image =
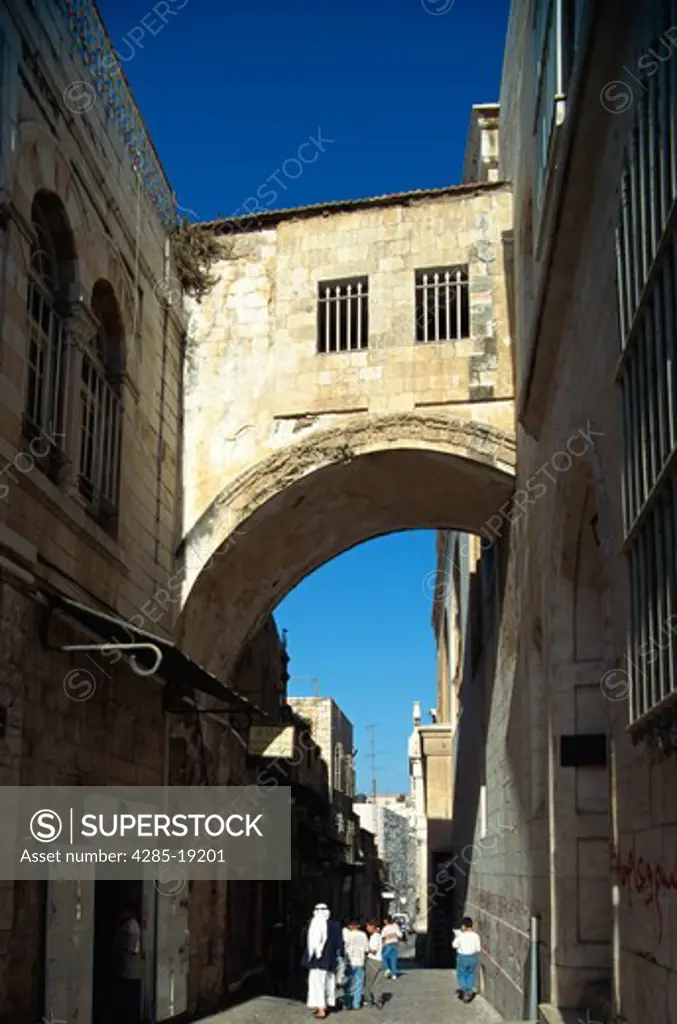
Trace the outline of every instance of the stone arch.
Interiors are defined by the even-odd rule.
[[[130,331],[133,322],[135,301],[134,283],[126,267],[118,246],[112,238],[101,229],[90,233],[88,241],[87,268],[93,283],[100,279],[109,281],[115,293],[125,325]]]
[[[18,145],[9,174],[9,179],[12,183],[12,192],[19,212],[26,222],[30,223],[30,209],[35,193],[42,189],[57,194],[64,205],[75,239],[78,252],[84,251],[91,226],[86,200],[72,171],[56,140],[46,126],[38,122],[30,120],[21,122],[18,128]]]
[[[92,290],[91,307],[100,329],[97,336],[98,355],[109,377],[119,379],[124,372],[125,362],[125,327],[115,289],[106,278],[98,278]]]
[[[33,274],[43,280],[56,297],[62,296],[70,285],[74,283],[77,276],[78,253],[74,235],[67,211],[60,197],[55,192],[45,189],[40,189],[35,192],[31,206],[30,220],[35,236],[35,242],[31,249],[30,263]]]
[[[455,528],[477,533],[485,522],[509,497],[513,490],[514,439],[504,431],[437,413],[413,413],[368,418],[347,416],[336,430],[321,430],[262,459],[225,488],[188,533],[180,551],[184,566],[183,607],[176,633],[187,652],[220,676],[229,677],[240,649],[279,601],[311,571],[362,541],[392,532],[420,528]]]

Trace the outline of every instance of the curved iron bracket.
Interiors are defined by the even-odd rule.
[[[102,652],[115,651],[150,650],[155,656],[155,661],[151,668],[144,668],[133,655],[130,655],[130,665],[135,674],[146,677],[155,674],[161,665],[163,653],[157,645],[150,643],[129,643],[107,642],[96,644],[76,644],[60,645],[58,649],[63,652],[80,652],[91,651]]]

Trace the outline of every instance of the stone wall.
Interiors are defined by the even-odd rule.
[[[6,734],[0,743],[0,781],[4,784],[160,785],[164,782],[242,784],[251,781],[243,741],[222,721],[165,714],[160,682],[136,676],[118,654],[68,654],[47,650],[43,631],[44,595],[54,590],[153,632],[168,629],[171,605],[179,600],[182,573],[173,556],[181,535],[181,489],[180,397],[184,319],[177,307],[178,295],[164,286],[177,282],[168,256],[166,227],[145,187],[140,192],[128,153],[100,99],[74,111],[72,83],[80,83],[80,100],[91,94],[97,63],[85,71],[56,4],[40,0],[33,5],[6,3],[0,13],[0,206],[0,296],[0,596],[1,704],[7,713]],[[75,247],[70,296],[90,306],[94,283],[104,278],[112,287],[121,317],[124,374],[120,384],[124,408],[120,462],[119,515],[105,528],[90,515],[79,494],[72,468],[55,483],[22,450],[22,420],[26,402],[29,331],[26,296],[32,238],[30,223],[34,196],[45,189],[62,204]],[[195,882],[180,893],[189,933],[188,1009],[215,1008],[242,973],[262,967],[261,914],[230,913],[227,886]],[[47,885],[5,882],[0,888],[0,1021],[4,1024],[33,1024],[51,1009],[45,1004]],[[238,682],[278,705],[283,676],[274,628],[268,622],[249,649],[251,663]],[[63,980],[70,971],[84,994],[91,983],[92,921],[87,920],[77,964],[65,964]],[[82,643],[91,638],[73,625],[51,623],[49,644]],[[153,942],[154,920],[143,916],[144,947]],[[90,1008],[84,995],[79,1019],[88,1024]],[[79,376],[69,397],[78,400]]]
[[[187,341],[185,387],[185,547],[190,563],[177,630],[187,651],[216,672],[229,674],[239,650],[281,598],[315,568],[354,545],[388,531],[448,524],[474,530],[509,495],[513,459],[512,364],[504,270],[504,234],[510,223],[511,190],[498,183],[467,186],[386,199],[367,199],[348,207],[294,211],[259,222],[219,224],[225,255],[215,266],[216,285],[192,310]],[[449,342],[418,344],[415,339],[415,270],[457,264],[469,265],[470,338]],[[323,354],[316,352],[318,284],[352,275],[369,276],[369,348],[365,351]],[[215,557],[219,572],[200,572]],[[403,494],[401,479],[412,482]]]
[[[501,623],[484,641],[486,663],[464,681],[465,707],[459,728],[482,745],[475,763],[466,765],[459,745],[457,807],[472,861],[467,894],[483,931],[485,991],[507,1018],[521,1018],[528,986],[528,926],[530,914],[540,914],[540,1000],[551,1007],[576,1008],[583,1019],[642,1020],[677,1021],[677,966],[669,896],[650,887],[648,865],[670,877],[677,855],[677,831],[673,804],[666,802],[677,781],[675,759],[651,764],[644,749],[630,740],[627,686],[608,686],[608,673],[624,655],[628,623],[626,565],[622,554],[621,487],[622,435],[616,373],[619,351],[614,234],[619,214],[620,170],[633,116],[612,113],[599,98],[606,84],[627,76],[660,28],[659,5],[596,6],[591,58],[582,77],[572,85],[540,241],[530,248],[533,153],[529,146],[533,75],[525,3],[513,5],[504,136],[505,162],[515,176],[515,229],[519,252],[515,263],[516,365],[522,366],[518,406],[531,433],[518,431],[517,503],[484,533],[503,547]],[[592,733],[608,735],[609,765],[595,768],[561,766],[561,738]],[[483,837],[478,790],[486,778],[488,834]],[[629,84],[637,102],[640,84]]]
[[[38,638],[38,619],[41,610],[30,595],[5,582],[0,583],[0,644],[3,654],[3,700],[9,705],[7,735],[2,744],[1,778],[4,785],[163,785],[165,724],[162,708],[162,690],[154,680],[142,680],[121,664],[100,670],[84,655],[45,652]],[[45,978],[45,883],[3,883],[3,927],[0,951],[0,1020],[5,1024],[34,1024],[44,1012],[42,985],[35,980]],[[73,631],[63,628],[52,633],[54,642],[74,642]]]
[[[3,156],[0,186],[11,200],[12,212],[0,238],[4,258],[1,361],[0,454],[10,495],[0,503],[0,521],[34,547],[33,560],[39,556],[41,576],[58,587],[77,579],[77,593],[86,594],[128,616],[139,611],[169,575],[178,538],[179,402],[183,321],[159,286],[172,271],[165,257],[166,233],[147,196],[137,190],[128,156],[98,103],[88,114],[92,127],[66,106],[67,86],[90,75],[76,63],[55,56],[72,52],[66,26],[52,4],[35,5],[39,20],[26,5],[12,5],[2,13],[4,90],[2,94]],[[72,293],[89,306],[95,281],[106,280],[112,287],[122,320],[124,357],[122,446],[119,514],[113,530],[102,528],[86,511],[69,472],[61,485],[54,484],[27,455],[17,459],[26,399],[28,343],[27,273],[31,263],[31,205],[40,189],[52,194],[62,203],[75,246]],[[36,55],[28,60],[23,44]]]
[[[456,190],[390,206],[373,205],[344,212],[288,218],[264,230],[239,233],[237,223],[224,229],[224,259],[215,266],[218,281],[201,303],[194,306],[189,329],[186,384],[186,516],[189,529],[229,484],[267,455],[326,428],[339,431],[348,414],[362,411],[371,415],[411,412],[417,407],[445,407],[453,400],[458,414],[497,427],[509,424],[512,392],[511,366],[503,272],[502,231],[508,227],[511,201],[508,188],[488,185]],[[471,338],[457,342],[421,345],[415,344],[414,270],[468,263],[470,276]],[[318,283],[363,274],[369,277],[369,347],[366,351],[318,355],[316,348]],[[492,405],[473,406],[481,398],[492,398]]]

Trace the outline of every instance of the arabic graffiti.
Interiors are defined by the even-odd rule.
[[[669,873],[663,864],[651,862],[643,856],[637,857],[634,848],[628,852],[624,858],[620,851],[612,846],[610,848],[612,876],[616,877],[621,888],[627,891],[631,905],[633,895],[643,895],[645,905],[654,905],[657,923],[657,936],[659,945],[663,939],[663,915],[661,901],[663,894],[668,891],[677,891],[677,869]]]

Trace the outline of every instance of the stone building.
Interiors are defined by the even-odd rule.
[[[475,531],[510,496],[514,455],[511,351],[504,267],[504,235],[511,223],[511,193],[506,184],[486,180],[490,165],[476,160],[482,180],[445,188],[284,210],[270,210],[201,226],[224,250],[211,269],[217,283],[191,308],[186,351],[185,452],[186,549],[192,566],[176,631],[186,652],[215,673],[227,677],[245,640],[291,589],[313,570],[357,543],[400,528],[449,526]],[[219,572],[199,571],[216,555]]]
[[[395,895],[389,903],[389,913],[407,913],[413,921],[416,908],[416,849],[413,811],[407,794],[383,795],[354,803],[354,809],[363,828],[375,836],[378,854],[385,867],[386,876],[384,881],[387,889]]]
[[[467,703],[461,696],[466,667],[478,658],[479,647],[470,648],[469,641],[472,572],[481,552],[479,538],[454,531],[440,531],[437,536],[437,566],[425,580],[426,588],[432,599],[432,623],[437,649],[436,684],[436,707],[430,711],[432,723],[422,725],[420,702],[414,707],[414,731],[410,740],[410,773],[417,846],[417,929],[421,954],[431,966],[448,966],[451,962],[451,944],[459,906],[463,905],[462,875],[454,878],[450,872],[458,846],[458,806],[468,792],[465,783],[472,771],[471,764],[477,760],[477,746],[466,744],[461,751],[458,744],[468,736]],[[464,791],[456,794],[457,766],[463,760]],[[486,786],[479,791],[486,797]]]
[[[451,856],[451,825],[453,798],[452,744],[453,728],[451,722],[442,720],[422,725],[420,706],[417,702],[414,707],[414,728],[409,744],[410,787],[413,810],[416,856],[417,912],[415,922],[419,952],[431,966],[448,966],[450,958],[446,909],[438,898],[431,899],[432,881]]]
[[[469,584],[466,649],[476,654],[462,665],[452,845],[457,858],[449,887],[477,920],[483,940],[483,983],[486,996],[509,1018],[525,1016],[537,1000],[540,1020],[677,1021],[677,946],[672,894],[677,856],[675,728],[675,442],[677,418],[673,397],[675,357],[675,202],[677,191],[674,133],[677,87],[674,54],[675,4],[559,4],[518,0],[512,6],[501,95],[500,176],[514,184],[514,228],[508,278],[515,354],[518,455],[516,493],[480,530],[482,555]],[[538,916],[538,982],[532,985],[529,969],[530,923]]]
[[[172,646],[169,625],[189,567],[174,556],[183,532],[180,472],[184,321],[172,289],[177,280],[168,238],[175,221],[175,201],[93,3],[8,2],[0,8],[0,646],[0,780],[3,785],[128,785],[254,781],[244,738],[232,712],[254,713],[251,705]],[[237,892],[251,910],[247,935],[229,935],[222,922],[234,891],[197,882],[170,893],[151,875],[136,882],[3,882],[0,886],[0,1020],[5,1024],[32,1024],[43,1018],[91,1024],[100,1010],[114,915],[121,900],[133,900],[141,920],[144,961],[142,1008],[146,1019],[163,1019],[215,1005],[262,960],[264,893],[246,883]],[[233,678],[243,692],[256,692],[270,709],[282,684],[278,638],[264,618]],[[144,651],[132,662],[118,648],[151,639],[160,657],[154,674]],[[254,686],[247,657],[266,680]],[[83,643],[98,648],[87,653],[72,649]],[[214,714],[202,715],[207,699]]]
[[[337,847],[331,876],[325,879],[325,894],[318,898],[328,903],[337,916],[344,916],[352,911],[351,901],[353,884],[352,866],[357,864],[359,822],[354,812],[355,779],[353,733],[353,725],[331,697],[288,697],[288,705],[308,724],[311,737],[317,743],[328,772],[331,835]]]

